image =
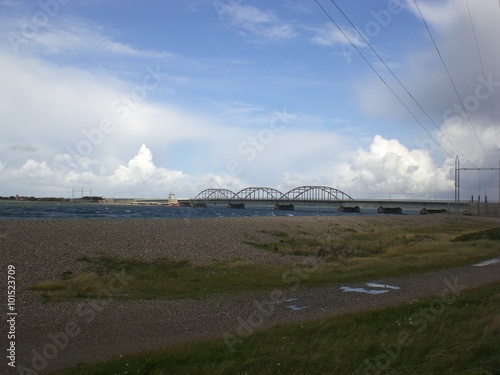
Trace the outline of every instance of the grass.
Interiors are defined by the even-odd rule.
[[[48,301],[60,301],[84,298],[106,298],[111,297],[119,299],[168,299],[201,298],[215,294],[226,293],[235,293],[261,289],[261,280],[264,275],[269,276],[266,282],[278,286],[280,282],[280,275],[267,275],[276,267],[251,265],[241,261],[223,262],[208,266],[198,266],[186,261],[173,261],[166,259],[158,259],[151,263],[147,263],[132,259],[125,258],[103,257],[93,258],[87,257],[84,261],[88,266],[88,271],[80,273],[69,278],[62,275],[60,279],[44,281],[31,286],[30,289],[43,292],[43,297]]]
[[[374,222],[363,228],[345,230],[339,234],[326,233],[310,233],[302,231],[264,231],[247,235],[246,243],[263,250],[286,254],[301,255],[295,265],[265,265],[236,260],[216,263],[208,266],[199,266],[187,261],[174,261],[166,259],[157,259],[149,264],[135,259],[108,257],[82,257],[78,260],[85,263],[88,269],[77,274],[66,270],[58,279],[41,281],[29,288],[41,292],[45,301],[61,301],[86,298],[149,299],[205,298],[217,294],[240,293],[271,290],[293,281],[299,275],[307,275],[300,280],[302,286],[309,286],[396,276],[459,266],[498,256],[500,252],[500,244],[497,238],[499,228],[492,228],[487,230],[470,227],[470,223],[445,223],[440,226],[421,228],[387,228]]]
[[[344,315],[305,324],[289,324],[253,333],[250,337],[228,346],[224,339],[186,344],[169,350],[163,350],[74,368],[60,373],[71,375],[142,374],[272,374],[429,374],[477,374],[490,375],[497,374],[500,367],[500,314],[500,284],[486,286],[460,295],[430,298],[377,311]]]
[[[462,242],[466,241],[489,240],[494,240],[499,241],[500,239],[500,228],[492,228],[490,229],[461,235],[453,239],[453,241],[462,241]]]

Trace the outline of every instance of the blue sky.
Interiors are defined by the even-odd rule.
[[[241,0],[123,1],[42,0],[38,1],[0,1],[0,126],[0,195],[70,196],[73,188],[92,188],[94,194],[110,197],[166,197],[171,190],[187,198],[210,186],[237,190],[249,186],[270,186],[283,191],[302,185],[318,184],[336,187],[360,198],[397,196],[411,198],[453,197],[454,159],[459,154],[462,166],[497,167],[500,156],[500,8],[496,0],[417,0],[418,10],[413,0],[369,1],[326,0],[248,1]],[[462,196],[482,194],[498,199],[497,172],[463,173]],[[430,36],[434,39],[448,71],[444,68]],[[331,18],[343,29],[341,33]]]

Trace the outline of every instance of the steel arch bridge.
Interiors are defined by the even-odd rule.
[[[324,186],[301,186],[284,193],[276,189],[267,187],[248,187],[243,189],[236,193],[227,189],[210,188],[204,190],[197,195],[193,200],[212,201],[249,201],[272,202],[334,202],[353,201],[353,198],[341,190],[332,187]]]
[[[235,199],[236,192],[235,194],[233,191],[226,189],[222,189],[210,188],[204,190],[197,195],[194,199],[197,200],[230,200]]]
[[[263,187],[249,187],[239,191],[236,195],[238,199],[245,200],[269,200],[276,201],[280,200],[283,195],[283,193],[273,188]]]
[[[310,202],[343,201],[353,201],[353,198],[344,192],[338,189],[332,187],[322,186],[302,186],[295,188],[282,195],[281,200],[286,201],[301,201]]]

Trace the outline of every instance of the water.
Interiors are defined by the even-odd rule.
[[[339,213],[336,207],[296,207],[295,211],[284,211],[274,210],[272,206],[248,206],[244,209],[230,209],[223,206],[210,206],[206,208],[157,206],[143,206],[102,204],[49,202],[0,202],[0,219],[35,219],[98,218],[171,218],[176,219],[226,217],[273,217],[308,216],[344,216],[376,214],[376,209],[365,209],[359,214]]]
[[[355,292],[359,293],[376,294],[381,294],[389,292],[389,290],[368,290],[364,288],[360,288],[346,287],[342,286],[344,287],[339,288],[345,292]]]
[[[366,283],[365,286],[366,286],[373,289],[367,289],[359,287],[353,287],[343,286],[339,288],[345,292],[353,292],[360,293],[375,294],[373,295],[379,294],[383,294],[388,292],[391,290],[397,290],[401,287],[384,284],[374,283]]]
[[[473,266],[480,267],[489,266],[487,265],[495,264],[499,262],[500,262],[500,258],[494,258],[492,259],[487,260],[474,264]]]

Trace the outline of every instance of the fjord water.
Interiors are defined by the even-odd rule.
[[[181,219],[223,217],[261,217],[312,216],[326,216],[375,214],[375,210],[366,209],[360,214],[339,213],[336,207],[298,207],[293,211],[286,211],[274,210],[272,206],[248,206],[244,209],[231,209],[221,205],[204,208],[157,206],[148,206],[130,205],[79,203],[47,202],[0,202],[0,219],[51,219],[74,218],[163,218]]]

